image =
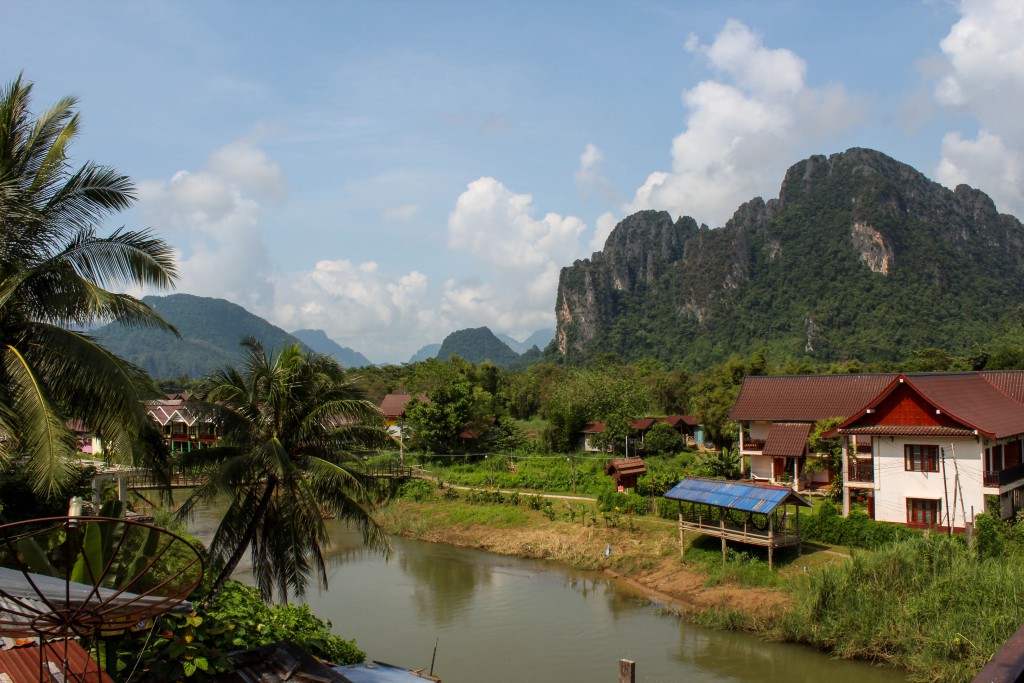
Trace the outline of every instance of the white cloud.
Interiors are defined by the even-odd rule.
[[[139,183],[139,205],[146,222],[178,248],[179,291],[225,298],[256,312],[265,311],[271,296],[271,289],[267,276],[270,270],[270,259],[258,227],[261,200],[284,197],[284,177],[278,166],[269,160],[262,151],[243,141],[231,144],[213,152],[205,170],[197,172],[179,171],[168,181],[148,180]]]
[[[575,182],[580,193],[585,197],[596,196],[615,204],[619,201],[617,195],[608,179],[604,174],[603,168],[604,164],[604,154],[595,144],[587,144],[580,156],[580,164],[574,174]]]
[[[739,21],[729,20],[711,45],[702,45],[694,35],[686,40],[686,50],[703,57],[721,80],[705,80],[683,93],[683,103],[689,111],[685,129],[672,143],[672,170],[652,172],[627,207],[628,213],[647,208],[667,210],[676,215],[686,214],[717,227],[723,224],[741,203],[755,196],[773,196],[786,168],[810,151],[816,151],[812,145],[858,123],[863,117],[863,105],[840,87],[811,88],[805,83],[806,63],[788,49],[766,49],[760,37]]]
[[[527,334],[553,321],[553,306],[560,268],[579,256],[580,239],[587,226],[576,217],[548,213],[539,219],[532,217],[535,212],[531,195],[514,193],[494,178],[484,177],[470,183],[458,199],[448,221],[449,247],[467,253],[479,262],[481,271],[488,273],[488,281],[447,282],[441,311],[453,320],[473,321],[462,327],[486,325],[498,330]]]
[[[318,260],[313,270],[282,275],[274,277],[275,295],[272,317],[275,323],[288,330],[304,328],[322,329],[338,343],[350,346],[376,360],[407,358],[421,343],[420,339],[433,339],[452,331],[436,327],[433,314],[421,315],[427,308],[428,283],[425,275],[417,271],[412,271],[392,281],[382,273],[375,262],[354,263],[348,260]]]
[[[939,79],[935,88],[935,97],[939,104],[974,117],[980,125],[974,140],[966,139],[960,131],[947,134],[943,141],[943,157],[937,169],[938,180],[948,185],[964,182],[981,189],[992,196],[1001,210],[1024,216],[1024,192],[1020,186],[1021,170],[1024,165],[1024,117],[1019,116],[1024,104],[1024,43],[1019,39],[1024,31],[1024,6],[1018,0],[965,0],[960,4],[961,17],[940,44],[946,63],[946,73]]]
[[[609,212],[607,212],[598,217],[594,234],[589,244],[589,251],[594,252],[603,250],[604,245],[608,237],[618,222],[614,215]]]
[[[418,216],[423,208],[418,204],[406,204],[400,206],[388,207],[381,211],[381,218],[384,222],[395,223],[406,223],[411,221]]]

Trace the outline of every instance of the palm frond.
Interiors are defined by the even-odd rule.
[[[17,348],[7,344],[4,353],[4,369],[9,382],[8,393],[12,409],[18,414],[17,433],[7,435],[17,441],[20,452],[24,452],[28,459],[27,465],[32,475],[33,486],[37,494],[49,497],[66,487],[74,476],[74,469],[69,460],[75,451],[73,437],[65,425],[65,420],[47,396],[44,387],[44,383],[27,360]]]

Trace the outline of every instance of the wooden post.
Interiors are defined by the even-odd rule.
[[[721,528],[723,566],[725,565],[727,556],[727,545],[725,533],[725,526],[724,513],[720,518],[720,530]]]
[[[619,662],[619,683],[635,683],[635,662],[630,660],[620,659]]]
[[[683,514],[681,508],[681,503],[680,505],[679,522],[680,544],[681,557],[685,557],[685,535]]]
[[[773,520],[771,516],[769,516],[769,532],[768,536],[769,540],[768,547],[769,553],[769,570],[771,571],[773,568],[773,559],[774,537],[774,524]]]
[[[802,554],[802,539],[800,527],[800,506],[796,506],[796,529],[798,540],[798,556]]]

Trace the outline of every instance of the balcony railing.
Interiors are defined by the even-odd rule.
[[[744,439],[742,449],[744,451],[761,451],[764,449],[765,441],[760,439]]]
[[[850,459],[848,463],[848,473],[849,481],[856,482],[867,482],[869,483],[874,481],[874,475],[873,460],[856,460]]]
[[[1009,484],[1024,478],[1024,463],[1003,469],[994,471],[985,471],[983,477],[983,484],[987,487],[996,487]]]
[[[856,443],[856,452],[859,454],[872,454],[872,443]]]

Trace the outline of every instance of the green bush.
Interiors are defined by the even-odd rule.
[[[156,638],[149,639],[146,633],[140,633],[122,642],[116,654],[118,671],[126,678],[138,660],[139,665],[132,680],[144,680],[158,683],[184,680],[205,681],[230,669],[226,653],[289,640],[319,658],[338,665],[360,663],[366,656],[356,645],[354,640],[346,640],[331,633],[331,622],[317,617],[307,605],[269,605],[263,601],[256,589],[230,580],[205,615],[163,615],[155,627]]]
[[[611,490],[606,490],[598,495],[598,506],[601,511],[608,512],[616,510],[624,514],[647,515],[649,508],[649,499],[643,496],[633,493],[622,493]]]
[[[866,513],[859,511],[851,512],[848,518],[841,517],[834,505],[827,503],[819,508],[817,514],[801,516],[801,533],[803,538],[836,545],[873,549],[913,536],[922,533],[904,526],[871,520]],[[795,528],[795,517],[790,515],[789,520],[791,527]]]
[[[428,481],[420,479],[409,479],[398,486],[397,495],[400,498],[412,500],[416,502],[426,502],[434,499],[436,486]]]

